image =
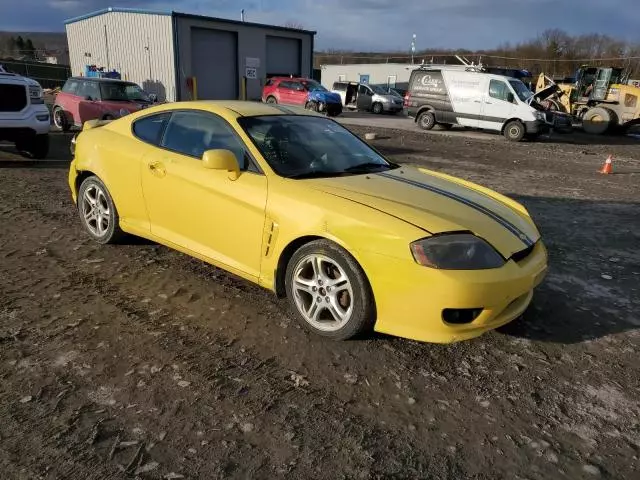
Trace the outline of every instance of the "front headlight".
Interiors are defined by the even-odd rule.
[[[477,270],[499,268],[505,264],[504,258],[490,245],[482,239],[472,234],[464,233],[453,233],[430,237],[413,242],[410,246],[415,261],[419,264],[430,268],[452,270]]]
[[[30,85],[29,87],[29,91],[30,99],[32,104],[43,104],[44,102],[44,97],[42,88],[39,86],[34,85]]]

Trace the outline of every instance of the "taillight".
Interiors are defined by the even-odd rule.
[[[405,95],[404,100],[404,106],[407,107],[409,106],[410,98],[410,94],[408,91]]]

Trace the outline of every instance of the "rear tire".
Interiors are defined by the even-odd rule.
[[[424,130],[431,130],[436,125],[436,121],[435,116],[432,111],[425,111],[420,113],[417,119],[417,122],[420,128]]]
[[[285,288],[292,311],[300,323],[310,332],[336,340],[345,340],[370,330],[375,320],[375,306],[372,292],[365,274],[355,259],[346,251],[329,240],[317,240],[304,245],[295,252],[288,263],[285,278]]]
[[[510,122],[505,126],[503,134],[508,141],[515,142],[520,142],[524,138],[526,133],[526,129],[523,123],[517,120],[515,120]]]
[[[381,114],[383,111],[383,105],[380,103],[377,102],[372,105],[372,110],[374,114]]]
[[[266,100],[266,103],[271,104],[277,104],[278,102],[276,98],[272,96],[268,96]]]
[[[104,183],[97,176],[90,176],[83,181],[78,191],[77,202],[78,211],[81,222],[85,230],[91,237],[95,241],[101,244],[107,244],[116,243],[126,236],[119,226],[119,216],[112,198]]]

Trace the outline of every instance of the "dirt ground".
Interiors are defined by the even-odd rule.
[[[522,201],[534,215],[549,248],[551,271],[524,317],[500,330],[461,344],[433,345],[376,335],[356,341],[337,343],[307,335],[290,317],[285,304],[264,291],[219,270],[161,246],[142,241],[116,246],[97,247],[82,231],[66,185],[68,136],[54,135],[51,160],[33,163],[0,146],[0,470],[2,479],[179,479],[255,478],[346,479],[393,478],[456,479],[638,479],[640,468],[640,145],[636,140],[613,137],[603,146],[583,137],[553,137],[537,143],[510,144],[495,135],[482,138],[378,130],[382,137],[372,143],[395,161],[419,164],[487,185]],[[609,153],[614,154],[614,176],[596,173]]]

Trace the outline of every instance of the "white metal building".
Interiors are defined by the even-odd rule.
[[[72,76],[84,75],[86,65],[94,65],[119,72],[123,79],[136,82],[149,92],[157,94],[160,100],[185,100],[193,98],[195,88],[197,99],[260,99],[263,83],[269,76],[278,75],[311,76],[313,67],[313,49],[315,32],[304,30],[173,12],[157,12],[120,8],[109,8],[65,21],[69,48]]]
[[[331,89],[334,82],[339,81],[349,81],[400,89],[407,90],[411,71],[418,67],[418,65],[399,63],[379,63],[375,64],[321,65],[321,83],[326,88]]]

